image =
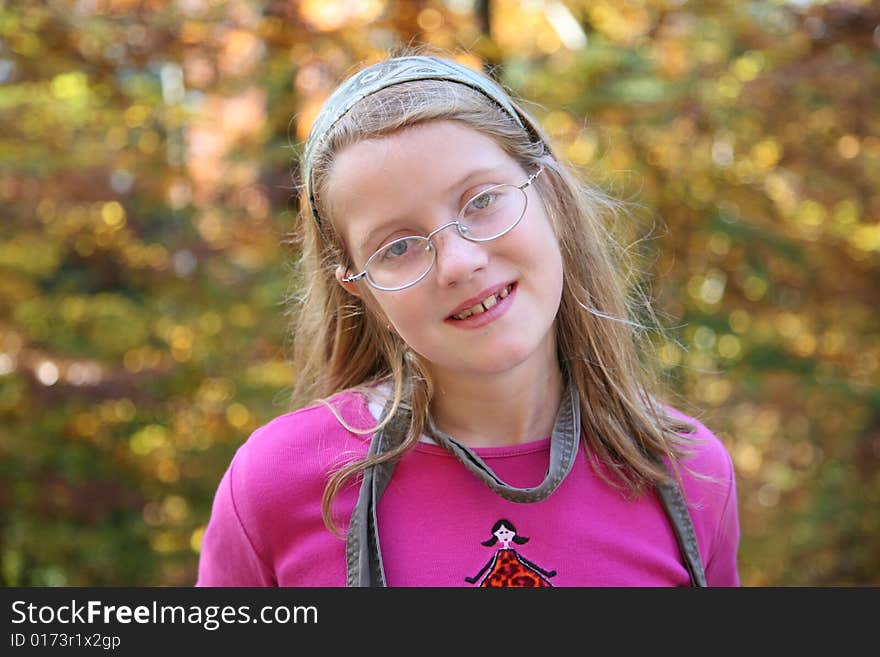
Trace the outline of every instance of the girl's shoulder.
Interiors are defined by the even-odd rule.
[[[371,436],[370,430],[376,423],[369,411],[365,395],[355,391],[344,391],[331,397],[302,408],[277,416],[256,429],[237,450],[230,465],[230,473],[238,486],[258,490],[263,487],[276,487],[281,480],[297,487],[318,480],[325,482],[328,473],[347,461],[360,458],[367,452]]]
[[[676,409],[667,407],[672,416],[691,425],[694,430],[686,435],[688,442],[685,455],[679,460],[677,469],[680,476],[684,495],[699,535],[708,528],[713,529],[705,535],[736,535],[738,531],[729,529],[737,526],[737,490],[734,463],[724,442],[703,422]]]
[[[274,582],[278,559],[289,551],[296,540],[322,526],[322,497],[329,473],[347,461],[362,458],[368,449],[371,435],[368,431],[375,423],[370,416],[364,396],[352,391],[347,391],[300,409],[277,416],[255,430],[237,449],[218,487],[203,545],[200,581],[239,585],[263,585]],[[362,434],[351,429],[367,430]],[[329,542],[331,549],[337,542]]]
[[[689,416],[676,409],[669,408],[670,415],[693,426],[693,431],[685,435],[689,438],[689,453],[679,461],[678,471],[681,477],[682,491],[690,514],[710,585],[729,586],[738,586],[737,555],[740,535],[736,477],[733,460],[724,442],[699,419]]]
[[[688,471],[694,472],[709,478],[728,482],[733,473],[731,457],[724,442],[701,420],[685,413],[676,408],[667,405],[666,409],[671,416],[691,426],[694,430],[682,435],[688,438],[688,453],[679,461],[685,469],[684,475]]]
[[[361,433],[375,424],[369,412],[367,399],[360,391],[346,390],[325,399],[315,401],[309,405],[277,416],[255,429],[243,445],[256,450],[296,445],[297,443],[311,444],[314,439],[337,437],[344,440],[348,438],[369,439],[369,434]]]

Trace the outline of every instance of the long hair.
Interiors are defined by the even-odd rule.
[[[547,136],[537,122],[512,100],[529,125],[526,131],[485,95],[460,83],[423,79],[388,87],[362,99],[334,126],[312,156],[312,184],[321,226],[317,225],[304,193],[296,231],[301,240],[301,293],[291,301],[294,372],[297,376],[291,400],[295,408],[318,400],[328,405],[345,428],[362,434],[379,430],[398,413],[407,413],[410,426],[403,442],[387,453],[345,464],[331,474],[323,495],[323,517],[328,529],[339,535],[331,511],[333,500],[347,481],[374,464],[398,458],[417,443],[425,425],[434,390],[424,362],[383,321],[370,289],[361,298],[348,294],[335,279],[336,266],[352,264],[333,222],[327,186],[335,155],[349,145],[431,121],[455,121],[493,139],[525,171],[538,162],[546,169],[535,185],[557,237],[565,270],[562,297],[555,324],[558,357],[563,376],[579,393],[583,435],[593,467],[608,482],[636,495],[646,486],[669,482],[671,474],[659,458],[675,463],[687,453],[689,427],[668,413],[660,395],[659,379],[641,357],[647,327],[637,318],[654,317],[648,298],[628,286],[622,247],[613,239],[607,223],[625,216],[624,205],[585,181],[549,153]],[[367,393],[380,383],[391,384],[392,411],[376,426],[367,430],[350,427],[327,399],[344,390],[357,389]]]

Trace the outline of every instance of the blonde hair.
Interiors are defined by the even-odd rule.
[[[546,168],[535,184],[556,233],[565,271],[561,303],[556,320],[557,353],[563,376],[579,393],[583,435],[594,469],[607,480],[636,496],[645,486],[670,482],[671,474],[659,459],[665,458],[674,464],[686,454],[692,428],[671,415],[658,400],[659,380],[640,358],[640,343],[647,339],[645,326],[633,318],[653,315],[648,300],[627,287],[620,250],[605,223],[621,216],[624,205],[587,183],[549,153],[547,137],[537,122],[512,100],[528,124],[525,130],[487,96],[465,85],[447,81],[421,80],[396,84],[364,98],[333,126],[312,156],[312,190],[322,223],[319,229],[304,193],[296,232],[300,241],[301,294],[291,300],[294,371],[297,377],[292,396],[294,408],[319,400],[328,405],[345,428],[364,434],[382,429],[397,413],[406,412],[410,417],[408,433],[400,445],[388,452],[343,465],[329,477],[322,501],[325,525],[339,535],[331,510],[334,498],[348,480],[375,464],[397,459],[416,444],[425,426],[433,394],[432,383],[422,360],[392,331],[387,329],[370,294],[356,297],[345,291],[335,278],[336,266],[351,263],[327,202],[327,181],[337,152],[356,142],[385,136],[432,120],[456,121],[492,139],[525,170],[539,162]],[[392,411],[376,426],[365,430],[349,426],[327,399],[337,393],[353,389],[367,393],[380,383],[392,384]]]

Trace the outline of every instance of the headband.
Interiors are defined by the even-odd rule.
[[[499,85],[489,78],[453,61],[429,56],[406,56],[386,60],[365,68],[342,83],[326,101],[312,125],[306,144],[303,162],[303,178],[308,199],[314,219],[323,236],[321,220],[317,210],[312,183],[312,158],[316,147],[322,143],[333,126],[350,111],[357,102],[378,91],[405,82],[420,80],[442,80],[466,85],[482,93],[500,107],[521,127],[529,132],[533,139],[541,140],[528,119],[519,112]]]

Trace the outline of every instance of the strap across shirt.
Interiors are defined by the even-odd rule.
[[[558,412],[551,437],[549,466],[545,478],[538,486],[526,488],[512,486],[501,480],[483,460],[469,448],[437,429],[432,418],[428,418],[428,431],[436,441],[451,453],[470,471],[501,497],[516,503],[530,503],[544,500],[555,491],[571,470],[580,444],[580,407],[576,389],[569,385]],[[358,499],[351,516],[346,543],[347,586],[386,586],[376,514],[378,503],[393,474],[395,461],[387,461],[365,469]],[[690,516],[680,490],[675,482],[657,487],[659,498],[671,522],[684,563],[694,586],[706,587],[705,575]],[[408,413],[398,412],[383,429],[375,433],[370,444],[369,457],[386,453],[401,443],[406,435],[410,419]],[[389,401],[383,413],[383,419],[392,408]]]

